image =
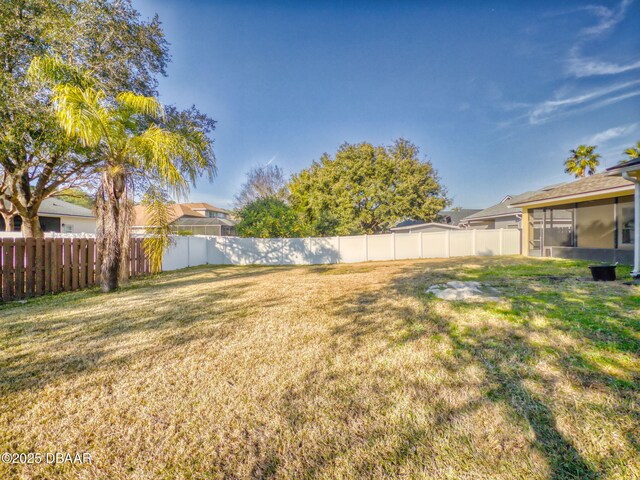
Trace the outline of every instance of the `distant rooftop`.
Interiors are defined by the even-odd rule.
[[[174,222],[179,219],[203,219],[207,218],[202,211],[209,211],[230,214],[231,212],[203,202],[198,203],[193,203],[171,204],[167,205],[169,213],[169,221]],[[142,226],[147,224],[147,209],[141,205],[134,206],[134,217],[133,226]],[[232,221],[231,224],[236,223]]]
[[[37,213],[43,215],[66,216],[70,216],[91,218],[95,218],[94,213],[89,209],[60,199],[55,197],[50,197],[43,201]]]
[[[487,220],[500,217],[515,215],[522,212],[521,208],[514,207],[513,205],[526,200],[536,195],[559,187],[566,184],[555,184],[543,188],[539,190],[530,191],[516,195],[508,195],[500,202],[485,209],[463,218],[462,223],[466,223],[470,220]]]
[[[193,210],[204,210],[216,212],[227,213],[231,213],[230,211],[214,206],[205,202],[198,202],[194,203],[188,203],[178,204],[184,206]]]
[[[454,225],[458,225],[462,219],[472,214],[480,211],[480,209],[468,209],[460,208],[462,209],[443,210],[439,212],[438,219],[434,222],[425,222],[420,220],[410,219],[403,220],[394,226],[393,228],[399,228],[435,223]]]
[[[459,208],[461,209],[444,210],[439,213],[440,223],[444,223],[454,225],[459,225],[462,219],[481,211],[481,209],[469,209]]]

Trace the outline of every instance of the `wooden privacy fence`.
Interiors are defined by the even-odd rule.
[[[89,238],[51,238],[39,239],[19,238],[0,238],[0,271],[1,301],[8,301],[64,291],[72,291],[99,284],[100,278],[101,258],[97,250],[95,239]],[[144,254],[141,238],[132,238],[128,266],[130,277],[151,272],[149,262]]]

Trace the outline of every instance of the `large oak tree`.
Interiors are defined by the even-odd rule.
[[[435,219],[440,211],[449,204],[446,192],[430,162],[419,159],[419,149],[406,139],[398,139],[389,147],[377,146],[367,143],[342,145],[333,157],[325,154],[308,168],[293,177],[289,185],[291,205],[314,235],[344,235],[382,232],[402,219],[411,218],[427,221]]]

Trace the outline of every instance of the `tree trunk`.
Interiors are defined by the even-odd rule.
[[[102,176],[101,183],[97,193],[96,203],[97,219],[97,244],[102,257],[101,274],[101,288],[103,292],[109,292],[116,289],[125,276],[128,280],[128,271],[125,267],[124,259],[128,254],[128,224],[129,220],[128,213],[129,208],[124,175],[119,174],[112,175],[105,171]]]
[[[15,222],[14,224],[15,217],[15,213],[13,214],[8,214],[2,213],[2,217],[4,221],[5,229],[6,232],[13,232],[14,230]]]
[[[22,219],[22,233],[25,238],[29,237],[38,238],[44,238],[44,234],[42,230],[40,225],[39,218],[36,213],[36,215],[21,215]]]

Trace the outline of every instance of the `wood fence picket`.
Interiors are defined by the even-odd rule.
[[[94,238],[51,238],[39,239],[18,237],[16,238],[0,238],[0,302],[23,299],[53,293],[78,290],[96,285],[100,283],[101,257]],[[130,277],[147,274],[150,272],[149,260],[145,257],[141,238],[131,238],[129,260],[127,264]]]

